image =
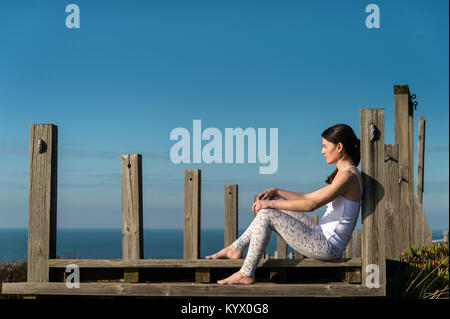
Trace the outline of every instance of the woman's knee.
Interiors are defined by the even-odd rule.
[[[275,217],[279,217],[281,214],[281,212],[275,209],[271,208],[262,208],[264,209],[260,209],[257,214],[257,217],[262,218],[269,219]]]

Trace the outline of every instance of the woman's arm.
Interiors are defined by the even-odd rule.
[[[277,191],[277,195],[287,200],[294,200],[301,199],[305,199],[305,193],[293,192],[285,190],[280,189],[276,189]]]
[[[262,200],[258,199],[252,206],[253,211],[257,213],[260,209],[271,208],[282,210],[308,212],[313,211],[332,201],[339,196],[342,192],[350,187],[352,182],[353,182],[351,174],[347,172],[338,172],[332,183],[312,193],[306,194],[301,194],[300,198],[284,200]],[[294,193],[292,196],[299,196]],[[282,195],[284,193],[280,190]]]

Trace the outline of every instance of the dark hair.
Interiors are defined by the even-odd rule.
[[[351,158],[356,166],[358,166],[360,161],[360,141],[355,134],[352,128],[345,124],[337,124],[331,127],[330,127],[323,132],[321,136],[328,141],[334,144],[342,143],[345,151]],[[334,178],[338,171],[337,167],[327,178],[326,183],[331,184]]]

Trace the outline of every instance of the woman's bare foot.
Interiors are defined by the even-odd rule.
[[[242,271],[237,271],[237,272],[227,278],[222,280],[218,280],[217,283],[221,285],[232,284],[253,284],[255,281],[254,277],[249,277],[241,272]]]
[[[206,259],[238,259],[242,258],[242,251],[232,245],[229,245],[229,246],[223,249],[215,254],[207,256],[206,255]]]

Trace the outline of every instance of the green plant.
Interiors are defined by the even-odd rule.
[[[406,278],[407,287],[404,291],[402,297],[411,298],[448,298],[449,270],[449,248],[448,243],[442,244],[438,243],[420,247],[413,247],[402,253],[401,260],[409,265],[403,271],[403,277]]]

